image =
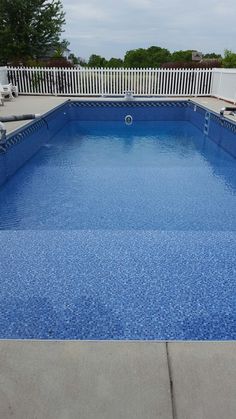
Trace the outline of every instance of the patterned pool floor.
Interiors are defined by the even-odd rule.
[[[1,285],[0,312],[1,338],[92,339],[236,339],[235,276],[236,233],[133,231],[41,231],[1,231],[1,261],[0,265]]]

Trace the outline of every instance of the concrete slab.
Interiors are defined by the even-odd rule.
[[[140,419],[172,419],[172,413],[165,343],[137,342],[107,342],[64,341],[0,341],[0,418],[36,419],[95,419]]]
[[[46,96],[26,96],[20,95],[20,96],[11,100],[6,100],[4,106],[0,106],[0,116],[11,115],[15,115],[31,113],[38,113],[42,114],[45,113],[51,109],[66,101],[67,99],[66,97]],[[9,122],[5,124],[8,133],[30,122],[28,121],[17,121],[13,122]]]
[[[173,342],[168,344],[173,386],[173,393],[175,409],[177,418],[186,419],[220,419],[224,418],[231,419],[235,419],[236,415],[236,342]]]

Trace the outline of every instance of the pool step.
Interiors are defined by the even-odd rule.
[[[209,131],[210,119],[210,114],[207,110],[205,114],[204,127],[204,135],[208,135]]]

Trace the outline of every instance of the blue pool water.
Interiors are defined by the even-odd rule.
[[[235,160],[212,142],[208,140],[192,125],[186,122],[137,122],[132,126],[127,126],[122,122],[74,122],[64,127],[57,136],[48,141],[32,159],[0,189],[0,225],[1,229],[42,230],[73,230],[83,229],[134,230],[229,231],[236,230],[236,201],[235,197],[236,183],[236,169]]]
[[[218,146],[193,125],[185,121],[151,121],[147,122],[137,121],[131,126],[127,126],[121,121],[75,121],[69,123],[42,146],[38,152],[0,188],[1,259],[0,338],[120,339],[236,339],[236,266],[235,262],[236,240],[236,160]]]

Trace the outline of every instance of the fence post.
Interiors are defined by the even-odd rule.
[[[151,74],[151,68],[149,68],[148,71],[148,96],[152,95],[151,94],[151,76],[152,72]]]
[[[223,74],[222,69],[220,73],[220,78],[218,86],[218,90],[217,88],[218,92],[218,96],[217,94],[219,100],[220,98],[220,91],[222,79],[222,72]]]
[[[57,96],[57,88],[56,73],[56,69],[57,68],[53,67],[53,73],[54,87],[54,95]]]
[[[199,73],[200,70],[198,69],[196,69],[196,73],[195,86],[195,92],[194,96],[196,97],[198,94],[198,87]]]
[[[209,89],[208,91],[206,86],[205,89],[205,91],[209,93],[210,96],[214,95],[213,94],[213,85],[214,73],[214,69],[209,69],[209,73],[208,82]],[[210,82],[209,84],[209,80],[210,78]]]
[[[101,68],[101,96],[104,96],[104,70],[105,69]]]

